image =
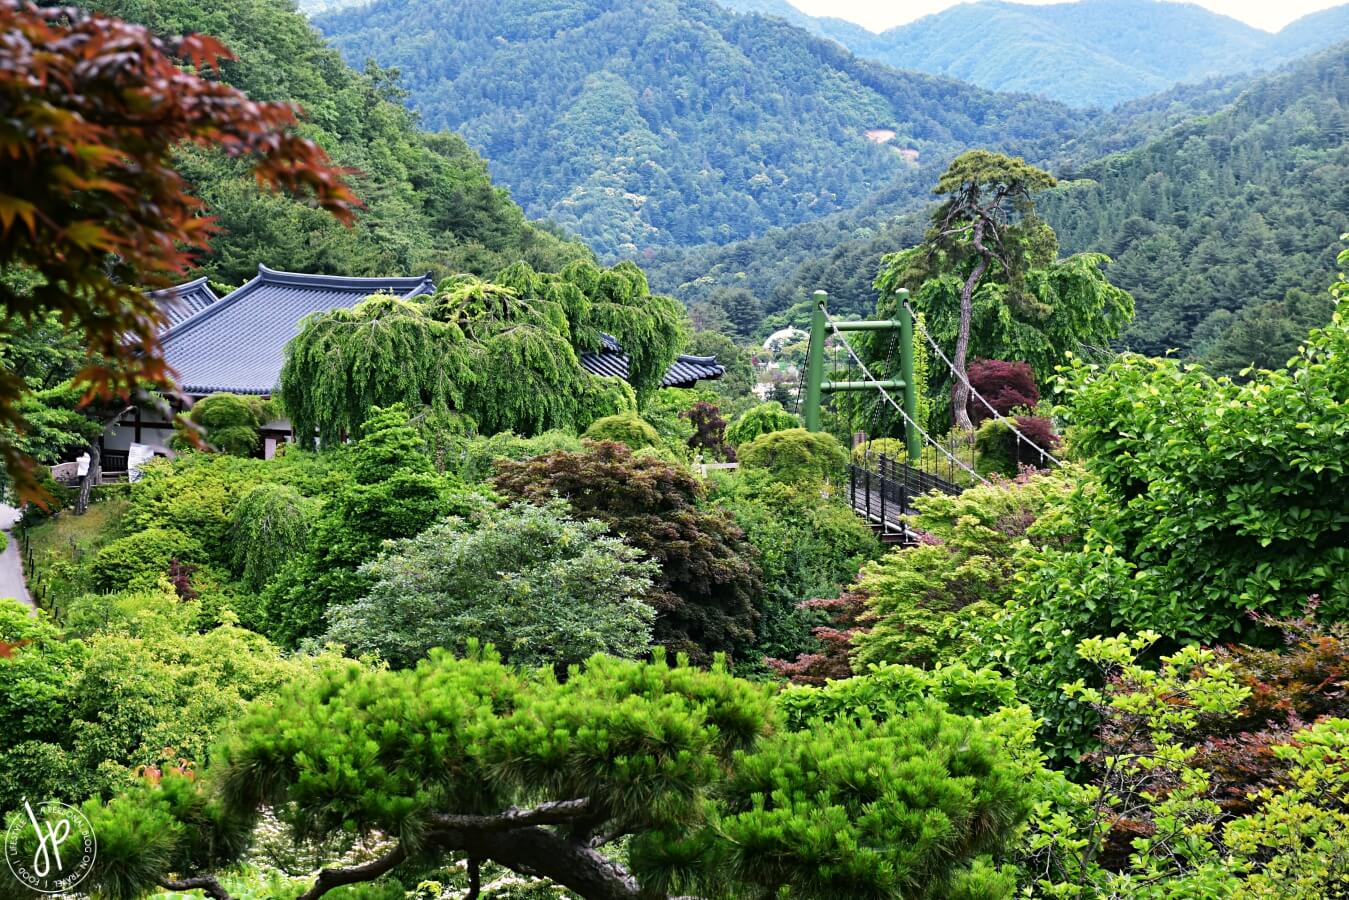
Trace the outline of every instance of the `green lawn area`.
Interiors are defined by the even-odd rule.
[[[26,571],[30,592],[41,606],[59,617],[65,602],[84,591],[85,587],[74,577],[80,563],[106,543],[120,535],[120,522],[129,505],[128,499],[116,497],[92,504],[84,514],[79,516],[68,510],[30,530],[34,567]]]

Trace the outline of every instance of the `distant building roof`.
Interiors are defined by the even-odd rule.
[[[202,277],[192,281],[166,289],[147,292],[149,297],[154,298],[164,314],[166,322],[161,332],[169,330],[218,301],[218,297],[209,285],[207,277]]]
[[[435,291],[431,276],[392,278],[359,278],[282,272],[259,265],[258,276],[220,300],[213,299],[191,315],[181,317],[160,337],[167,363],[178,375],[179,390],[195,397],[223,391],[245,394],[269,394],[275,389],[284,360],[284,347],[298,333],[300,320],[311,313],[352,307],[374,293],[387,293],[406,299]],[[667,371],[661,386],[691,387],[696,381],[720,378],[726,371],[714,358],[680,355]],[[603,334],[601,350],[580,354],[582,366],[593,375],[628,378],[629,358],[615,338]],[[182,304],[198,287],[214,298],[203,279],[162,292]]]
[[[309,314],[354,306],[372,294],[387,293],[406,299],[435,290],[431,275],[396,278],[361,278],[280,272],[259,264],[258,275],[243,286],[172,327],[160,337],[167,363],[178,375],[179,390],[197,396],[224,391],[247,394],[270,394],[277,385],[287,343],[298,333],[300,320]]]
[[[808,333],[795,327],[787,327],[774,332],[764,341],[763,346],[764,350],[776,351],[786,344],[793,343],[809,337]]]
[[[691,387],[699,380],[711,380],[721,378],[725,373],[725,367],[717,363],[716,356],[702,356],[680,355],[667,370],[661,383],[661,387]],[[587,371],[596,376],[616,376],[627,380],[629,376],[629,358],[615,338],[606,334],[602,336],[601,351],[580,353],[580,362]]]

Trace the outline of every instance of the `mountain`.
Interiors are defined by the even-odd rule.
[[[1100,249],[1115,257],[1111,278],[1135,294],[1139,314],[1127,337],[1132,347],[1151,354],[1174,349],[1201,352],[1220,339],[1237,314],[1256,305],[1286,301],[1290,295],[1308,294],[1323,301],[1333,273],[1340,234],[1349,231],[1349,44],[1343,44],[1257,82],[1222,111],[1179,124],[1139,148],[1075,169],[1073,179],[1044,200],[1042,212],[1058,231],[1065,250]]]
[[[316,23],[354,64],[372,56],[381,66],[396,67],[424,124],[456,130],[489,159],[493,173],[532,216],[551,219],[579,233],[601,256],[642,258],[656,248],[735,240],[853,208],[881,189],[898,184],[913,197],[924,196],[931,184],[919,169],[972,145],[1017,148],[1077,131],[1086,119],[1064,107],[1029,97],[995,94],[945,78],[896,71],[857,59],[836,43],[813,37],[777,19],[733,14],[706,0],[382,0],[374,5],[320,16]]]
[[[1156,0],[1094,0],[1046,5],[1029,5],[989,0],[961,4],[878,35],[835,19],[810,17],[783,0],[721,0],[736,12],[778,16],[818,35],[838,41],[857,54],[895,67],[951,76],[992,90],[1029,92],[1076,106],[1112,106],[1122,101],[1161,91],[1174,85],[1255,69],[1269,69],[1349,38],[1349,5],[1311,14],[1273,35],[1194,5]]]
[[[147,25],[160,34],[205,33],[219,37],[239,58],[223,66],[223,77],[256,99],[294,101],[306,110],[305,135],[319,141],[336,161],[359,171],[352,184],[365,205],[354,228],[345,228],[328,215],[285,196],[259,190],[246,166],[194,147],[182,150],[180,167],[221,227],[199,272],[227,284],[238,284],[256,274],[259,263],[286,270],[357,276],[467,271],[488,274],[522,257],[547,270],[589,255],[587,248],[558,235],[552,226],[530,223],[504,190],[492,183],[485,162],[456,134],[424,134],[400,101],[396,88],[383,73],[359,73],[346,66],[287,0],[219,0],[207,5],[193,0],[97,0],[98,10]]]
[[[1135,295],[1138,315],[1124,341],[1130,348],[1156,354],[1176,349],[1234,372],[1253,362],[1268,366],[1286,360],[1310,325],[1324,322],[1331,312],[1326,298],[1342,233],[1349,232],[1349,47],[1347,43],[1253,81],[1220,81],[1130,103],[1093,122],[1074,141],[1029,159],[1061,176],[1061,187],[1040,197],[1040,211],[1059,234],[1063,253],[1097,249],[1113,256],[1109,278]],[[653,285],[699,306],[733,297],[734,288],[752,288],[769,329],[787,321],[789,310],[816,289],[829,290],[833,307],[849,314],[868,313],[876,300],[871,285],[882,255],[920,241],[926,222],[911,200],[883,193],[857,210],[734,244],[661,251],[645,264]]]

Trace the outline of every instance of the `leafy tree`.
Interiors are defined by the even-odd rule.
[[[604,270],[589,263],[574,263],[558,274],[542,274],[521,262],[497,273],[494,282],[463,274],[443,281],[434,297],[409,301],[375,297],[349,310],[337,310],[309,317],[299,335],[288,344],[280,381],[281,399],[298,433],[316,430],[324,447],[337,446],[345,436],[359,436],[361,424],[374,408],[400,403],[419,417],[442,421],[453,412],[464,415],[485,435],[509,430],[526,436],[556,429],[582,430],[596,419],[633,410],[655,390],[684,338],[682,314],[674,299],[651,294],[641,271],[628,262]],[[629,356],[628,386],[615,379],[591,377],[581,365],[579,353],[599,350],[602,332],[616,336]]]
[[[725,439],[727,423],[721,415],[721,410],[714,404],[704,401],[699,401],[682,414],[694,428],[694,434],[687,440],[692,449],[707,451],[717,458],[733,458],[734,452]]]
[[[695,330],[690,336],[684,352],[702,356],[715,356],[719,364],[726,367],[726,375],[705,385],[722,397],[731,400],[749,397],[756,380],[751,353],[723,334],[707,330]]]
[[[460,404],[477,379],[457,325],[434,320],[422,304],[385,297],[374,297],[350,309],[339,309],[306,318],[298,335],[287,344],[278,395],[297,435],[317,435],[322,447],[339,446],[345,437],[360,438],[361,428],[374,408],[403,403],[408,410],[426,410],[432,414],[444,414]]]
[[[311,532],[309,553],[292,557],[268,586],[264,594],[261,630],[278,642],[292,645],[320,629],[324,612],[333,603],[353,601],[365,593],[373,579],[359,568],[374,556],[385,540],[413,537],[446,515],[467,514],[484,503],[482,496],[462,485],[457,479],[436,473],[419,435],[409,423],[407,411],[399,405],[386,409],[376,409],[362,427],[363,436],[354,446],[346,460],[351,481],[332,492]]]
[[[815,611],[828,615],[829,624],[813,626],[811,633],[820,646],[809,652],[799,653],[794,660],[770,657],[765,659],[765,664],[777,674],[798,685],[821,686],[830,681],[847,679],[853,675],[851,660],[853,638],[863,630],[867,607],[867,594],[857,591],[843,591],[837,598],[807,600],[797,605],[804,611]]]
[[[898,313],[895,291],[907,288],[939,346],[952,347],[953,376],[944,365],[933,367],[934,387],[950,388],[953,426],[972,430],[967,364],[971,351],[982,357],[1026,360],[1041,380],[1048,378],[1065,353],[1083,343],[1104,343],[1115,337],[1133,314],[1133,298],[1107,281],[1099,269],[1109,260],[1101,254],[1085,254],[1058,261],[1055,232],[1037,216],[1032,196],[1056,184],[1051,176],[1019,159],[975,149],[957,157],[939,180],[935,192],[946,198],[935,210],[923,245],[888,256],[874,286],[881,292],[880,314]]]
[[[179,433],[173,440],[175,449],[184,450],[199,444],[203,438],[212,448],[232,455],[248,457],[260,456],[262,450],[260,434],[261,427],[279,416],[276,408],[266,398],[228,393],[217,393],[208,396],[195,403],[187,417],[180,416],[175,424]]]
[[[1006,287],[1005,302],[1014,310],[1042,318],[1049,310],[1037,309],[1033,300],[1028,300],[1025,281],[1030,266],[1052,261],[1055,246],[1050,229],[1036,218],[1032,198],[1033,194],[1056,185],[1052,176],[1020,160],[982,150],[970,150],[954,159],[933,190],[945,198],[932,215],[932,227],[920,252],[888,261],[889,270],[877,281],[882,290],[892,290],[900,280],[919,283],[938,273],[951,272],[961,279],[953,360],[957,379],[953,389],[953,425],[966,430],[973,428],[968,414],[969,388],[965,383],[973,313],[973,296],[986,272],[1003,277]]]
[[[839,485],[845,477],[848,455],[833,435],[821,432],[813,433],[800,428],[765,433],[737,448],[737,459],[742,469],[748,472],[763,471],[776,480],[795,485],[826,484]]]
[[[783,728],[766,692],[724,673],[596,656],[564,682],[521,674],[482,652],[462,661],[440,651],[410,671],[369,671],[355,665],[251,710],[201,777],[190,782],[168,777],[87,809],[98,834],[123,836],[134,826],[140,839],[103,841],[92,885],[125,896],[163,885],[171,889],[206,888],[214,897],[228,897],[210,870],[238,854],[238,839],[267,804],[300,834],[316,837],[376,829],[399,838],[391,850],[363,865],[323,870],[307,895],[317,898],[336,886],[374,880],[415,856],[440,862],[464,854],[473,873],[487,860],[548,879],[588,899],[627,900],[686,894],[772,896],[787,886],[799,897],[1009,897],[1013,880],[974,858],[1001,851],[1029,807],[1018,770],[980,723],[933,707],[878,722],[840,719],[798,731]],[[602,855],[596,844],[630,835],[622,862]]]
[[[182,143],[209,145],[230,156],[250,160],[261,182],[313,195],[319,204],[347,221],[352,218],[355,197],[317,144],[294,133],[295,111],[286,104],[253,102],[242,92],[196,72],[232,56],[218,41],[195,34],[170,47],[143,28],[103,15],[43,9],[11,0],[0,7],[0,30],[12,37],[0,52],[0,95],[14,115],[6,120],[4,141],[13,151],[0,182],[0,267],[30,270],[36,275],[31,290],[16,290],[8,280],[0,280],[0,325],[18,330],[57,314],[64,326],[83,330],[90,359],[78,377],[92,390],[109,397],[137,390],[142,381],[158,381],[166,375],[157,337],[163,314],[141,287],[165,287],[190,264],[192,251],[204,248],[212,230],[176,169],[172,152]],[[19,403],[30,387],[10,369],[0,370],[0,424],[8,433],[28,430]],[[24,493],[31,492],[33,481],[19,447],[8,437],[0,441],[5,467]]]
[[[727,511],[699,506],[706,489],[686,468],[651,456],[637,456],[620,443],[591,443],[581,453],[560,451],[520,462],[500,460],[494,486],[506,496],[546,505],[555,495],[568,502],[576,519],[597,519],[660,565],[660,576],[646,598],[658,614],[653,628],[656,642],[701,662],[708,662],[714,652],[737,650],[752,644],[756,616],[752,602],[760,587],[760,576],[744,534]]]
[[[86,597],[71,606],[73,622],[99,621],[99,627],[72,633],[61,630],[44,615],[36,617],[15,601],[0,601],[0,642],[17,648],[0,660],[0,715],[5,723],[6,741],[0,751],[0,810],[15,810],[28,797],[39,795],[77,803],[87,797],[117,791],[134,781],[134,767],[161,765],[165,749],[193,760],[203,760],[223,729],[239,718],[250,700],[275,697],[284,684],[302,685],[312,673],[335,662],[333,655],[285,657],[263,637],[230,625],[197,632],[193,603],[180,600],[173,592],[154,589],[147,592]]]
[[[630,413],[598,419],[589,426],[584,434],[584,438],[595,441],[610,441],[623,444],[634,450],[662,446],[661,437],[651,425],[635,413]]]
[[[326,615],[330,624],[324,640],[345,644],[353,653],[375,652],[395,666],[409,668],[435,647],[446,647],[461,655],[481,640],[497,646],[507,662],[527,668],[550,664],[561,671],[598,653],[632,657],[647,652],[653,611],[643,600],[658,569],[654,563],[640,561],[641,553],[606,533],[606,525],[594,519],[577,523],[568,517],[564,503],[540,507],[518,504],[504,510],[485,511],[471,520],[451,518],[398,545],[363,569],[373,584],[360,600],[331,607]]]
[[[832,597],[853,580],[862,564],[879,556],[881,547],[869,528],[840,497],[822,497],[818,483],[790,484],[779,482],[766,473],[738,470],[729,487],[714,498],[732,512],[755,550],[762,573],[762,588],[756,600],[759,619],[753,657],[743,663],[757,665],[762,657],[788,657],[817,649],[810,628],[819,622],[813,598]]]
[[[1245,749],[1264,751],[1272,761],[1264,782],[1244,793],[1254,803],[1234,815],[1219,803],[1224,772],[1210,768],[1212,755],[1205,736],[1230,726],[1253,696],[1236,666],[1216,650],[1192,645],[1163,656],[1159,670],[1139,659],[1161,636],[1148,631],[1137,635],[1083,641],[1077,650],[1086,663],[1099,667],[1107,685],[1100,690],[1077,681],[1064,690],[1090,704],[1102,717],[1100,752],[1093,755],[1091,776],[1085,785],[1070,785],[1051,813],[1037,818],[1028,845],[1027,868],[1042,874],[1037,886],[1049,897],[1146,896],[1321,897],[1343,888],[1348,877],[1342,831],[1349,821],[1337,788],[1349,777],[1349,756],[1345,752],[1349,720],[1330,718],[1311,726],[1296,720]]]
[[[933,492],[913,500],[918,512],[914,525],[924,536],[917,546],[890,553],[864,567],[856,585],[866,596],[868,627],[854,635],[854,668],[860,671],[873,664],[904,664],[929,667],[965,660],[976,667],[1001,663],[1004,639],[997,623],[1003,606],[1013,597],[1023,544],[1032,525],[1041,517],[1053,513],[1071,487],[1070,480],[1057,474],[1028,477],[969,488],[956,497]]]
[[[786,412],[780,402],[770,401],[747,410],[728,427],[726,433],[727,442],[737,448],[741,445],[753,440],[761,435],[800,427],[800,419],[793,414]]]
[[[1153,630],[1176,642],[1260,641],[1268,629],[1248,616],[1253,611],[1284,618],[1297,614],[1308,595],[1318,595],[1327,622],[1349,618],[1349,564],[1344,537],[1346,381],[1342,361],[1349,352],[1349,296],[1344,288],[1331,324],[1312,333],[1288,369],[1260,372],[1241,385],[1172,360],[1126,356],[1101,371],[1080,362],[1068,370],[1065,415],[1070,440],[1088,474],[1044,535],[1047,547],[1027,560],[1015,613],[1014,639],[1009,643],[1018,671],[1035,674],[1036,705],[1065,745],[1080,746],[1091,723],[1055,695],[1053,685],[1072,680],[1080,665],[1073,652],[1076,640],[1122,630]]]

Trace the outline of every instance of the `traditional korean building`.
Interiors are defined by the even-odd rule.
[[[279,382],[286,344],[298,333],[300,320],[312,313],[352,307],[371,295],[381,293],[408,299],[435,291],[433,277],[367,278],[290,273],[259,266],[257,277],[222,298],[216,296],[204,278],[151,294],[165,308],[168,325],[160,337],[168,367],[177,373],[180,392],[195,400],[219,391],[269,397]],[[162,411],[139,407],[129,409],[107,428],[100,441],[102,470],[109,474],[125,472],[133,445],[139,455],[173,455],[168,445],[174,428]],[[697,381],[720,378],[726,371],[714,358],[682,355],[669,367],[662,384],[671,387],[692,387]],[[599,351],[579,354],[582,366],[593,375],[628,377],[629,358],[617,341],[606,335]],[[279,443],[294,439],[289,421],[279,419],[263,427],[264,454],[269,458]]]

